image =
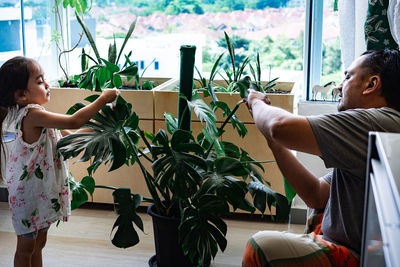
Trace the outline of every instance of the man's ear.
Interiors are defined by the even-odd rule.
[[[379,75],[370,75],[372,76],[368,77],[367,84],[366,88],[363,91],[363,95],[371,94],[374,93],[378,92],[380,93],[382,85],[382,83],[381,79]]]

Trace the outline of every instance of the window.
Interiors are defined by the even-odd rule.
[[[225,50],[224,32],[228,33],[236,49],[237,61],[243,61],[246,56],[253,57],[259,52],[263,69],[262,80],[268,80],[279,77],[281,81],[296,81],[296,93],[302,98],[310,99],[311,92],[303,93],[315,84],[322,84],[332,80],[340,82],[341,69],[337,27],[337,14],[333,10],[333,1],[297,0],[271,1],[255,0],[244,1],[197,0],[144,1],[140,0],[92,0],[92,8],[85,17],[85,22],[93,36],[102,58],[107,58],[109,44],[115,41],[119,50],[130,24],[139,16],[133,36],[125,47],[124,54],[132,53],[130,59],[137,64],[141,71],[145,70],[144,76],[157,77],[179,77],[179,47],[183,44],[193,44],[197,46],[196,59],[196,66],[205,74],[210,71],[217,57]],[[86,53],[92,52],[85,36],[72,52],[62,54],[61,61],[64,71],[59,67],[57,51],[75,47],[82,32],[73,12],[68,12],[60,5],[57,13],[56,0],[49,1],[41,0],[30,1],[18,0],[8,0],[0,2],[0,45],[0,63],[16,55],[25,55],[37,59],[43,65],[47,77],[59,78],[63,75],[69,75],[81,73],[81,65],[79,57],[84,47]],[[155,65],[149,69],[143,62],[150,62]],[[229,59],[225,58],[223,62],[229,65]]]
[[[342,67],[341,54],[339,40],[339,26],[338,11],[334,11],[334,0],[327,0],[325,1],[309,1],[307,6],[309,15],[307,25],[309,30],[305,40],[308,40],[305,52],[307,60],[305,62],[306,69],[305,73],[306,93],[306,100],[332,100],[332,89],[338,85],[341,81],[343,72]],[[313,89],[316,86],[320,88],[325,87],[324,89],[319,90],[317,94],[313,95]]]
[[[52,43],[52,39],[57,37],[52,35],[51,24],[52,11],[51,1],[41,0],[32,1],[6,0],[0,2],[0,64],[14,56],[20,55],[24,55],[38,60],[45,70],[47,77],[56,77],[57,74],[56,69],[56,52]]]

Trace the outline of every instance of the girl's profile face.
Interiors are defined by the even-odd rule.
[[[26,90],[24,92],[26,99],[26,104],[37,104],[42,105],[47,103],[50,99],[50,93],[49,86],[45,80],[43,70],[37,62],[33,61],[28,66],[29,78]]]

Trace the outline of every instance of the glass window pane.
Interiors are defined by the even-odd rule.
[[[330,0],[328,1],[324,1],[323,26],[322,45],[322,63],[321,86],[325,86],[316,96],[316,100],[336,100],[339,96],[332,96],[332,90],[339,85],[343,76],[340,45],[339,38],[339,24],[338,11],[335,11],[333,5],[335,0]]]
[[[24,10],[25,44],[25,55],[38,61],[44,69],[46,75],[46,79],[49,80],[56,78],[57,74],[57,58],[52,48],[52,34],[50,24],[50,18],[52,14],[51,3],[54,1],[40,0],[34,1],[24,1]],[[0,1],[0,65],[10,58],[20,55],[24,55],[24,46],[22,34],[21,3],[19,0]]]
[[[24,1],[25,34],[25,38],[26,56],[32,58],[33,58],[39,62],[43,69],[47,80],[55,79],[57,75],[57,57],[54,50],[52,50],[52,31],[50,23],[51,16],[54,15],[52,8],[54,4],[54,1],[42,0],[37,0],[35,1]]]
[[[279,77],[281,81],[295,81],[302,89],[303,71],[303,50],[305,19],[305,0],[279,1],[241,1],[203,0],[145,1],[139,0],[131,1],[117,0],[113,1],[93,0],[93,6],[84,21],[91,24],[90,28],[101,57],[107,59],[109,44],[113,43],[113,36],[116,40],[117,50],[119,51],[130,24],[135,18],[139,18],[132,38],[125,47],[124,55],[132,51],[131,61],[139,63],[139,69],[140,75],[145,70],[144,76],[151,77],[179,77],[180,54],[179,49],[181,45],[187,44],[196,45],[196,67],[207,77],[214,63],[220,54],[225,52],[223,63],[230,64],[226,47],[224,32],[228,33],[236,49],[238,65],[248,56],[253,60],[259,51],[262,68],[262,80],[267,80]],[[81,47],[71,53],[71,73],[75,74],[81,72],[79,58]],[[71,47],[81,32],[80,27],[75,27],[75,18],[71,15]],[[86,41],[78,46],[85,47],[86,53],[91,50]],[[250,76],[250,69],[245,70]],[[120,60],[119,64],[123,64],[124,60]],[[90,55],[94,57],[93,51]]]
[[[10,58],[19,55],[23,54],[22,48],[21,27],[21,11],[19,7],[15,7],[18,1],[1,1],[0,6],[0,65]]]

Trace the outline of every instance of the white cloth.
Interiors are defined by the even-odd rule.
[[[7,182],[9,194],[9,204],[12,215],[12,221],[16,234],[20,235],[37,231],[48,226],[58,220],[66,221],[70,213],[70,198],[69,185],[67,180],[68,174],[68,168],[67,164],[56,151],[56,145],[61,135],[59,130],[44,128],[38,140],[31,144],[26,143],[23,139],[21,128],[22,121],[30,108],[34,108],[45,109],[39,105],[30,104],[20,109],[17,113],[15,127],[16,138],[10,149],[7,162],[5,178]]]
[[[387,13],[390,30],[393,37],[393,38],[400,47],[400,0],[389,0],[389,3]]]
[[[350,0],[338,0],[339,22],[340,44],[341,49],[342,59],[344,69],[348,68],[354,60],[356,58],[362,53],[366,50],[365,36],[364,29],[364,24],[366,19],[368,7],[368,1]]]

